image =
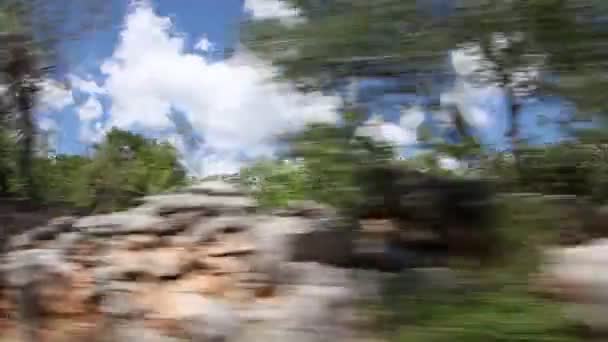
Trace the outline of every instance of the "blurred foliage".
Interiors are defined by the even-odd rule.
[[[106,17],[106,2],[95,0],[78,1],[78,2],[59,0],[5,0],[0,3],[0,85],[2,89],[0,93],[0,118],[2,129],[9,129],[14,132],[19,142],[16,146],[18,152],[15,156],[17,174],[21,190],[30,200],[42,195],[36,192],[34,171],[35,165],[35,139],[36,135],[35,112],[42,82],[61,65],[60,46],[79,37],[84,33],[99,27]]]
[[[331,0],[327,1],[289,0],[287,2],[298,9],[301,19],[288,25],[276,20],[256,21],[247,26],[245,38],[253,48],[283,68],[283,76],[314,88],[326,87],[333,81],[354,76],[367,77],[419,78],[429,72],[446,72],[445,59],[450,50],[477,45],[482,61],[475,71],[476,80],[495,84],[517,93],[515,78],[529,67],[537,68],[559,78],[559,82],[531,79],[527,81],[540,85],[545,83],[550,90],[562,90],[580,100],[581,105],[595,103],[593,95],[602,93],[597,86],[606,70],[604,61],[608,52],[603,45],[608,33],[603,23],[608,7],[602,0],[547,0],[527,1],[476,0],[450,1],[385,0],[372,2],[356,0]],[[401,92],[408,93],[415,92],[416,88],[407,87]]]
[[[33,199],[40,203],[63,203],[87,211],[106,212],[125,208],[132,204],[132,200],[143,195],[162,192],[183,185],[186,181],[186,174],[178,159],[177,153],[173,147],[165,143],[160,143],[133,133],[114,129],[108,133],[103,142],[95,147],[95,151],[91,157],[75,155],[59,155],[54,157],[40,156],[34,158],[33,171],[35,189],[38,196]],[[17,176],[14,163],[14,140],[4,139],[0,157],[8,162],[1,164],[0,179],[7,183],[5,195],[21,197],[26,196]]]
[[[380,301],[371,303],[367,308],[377,324],[376,328],[392,341],[463,341],[581,341],[581,331],[563,315],[561,304],[540,298],[529,291],[528,276],[536,270],[539,260],[539,246],[557,243],[560,232],[556,227],[560,218],[558,209],[544,202],[541,196],[523,196],[505,197],[500,199],[500,216],[496,228],[501,235],[503,258],[482,268],[462,260],[451,259],[452,274],[447,277],[441,276],[442,269],[428,269],[425,277],[421,277],[414,271],[407,271],[388,280],[384,285]]]
[[[368,138],[357,136],[354,131],[358,125],[354,115],[346,112],[344,123],[339,125],[319,124],[311,124],[301,131],[282,137],[289,148],[284,157],[287,162],[273,162],[263,161],[242,171],[241,174],[244,181],[254,181],[256,185],[255,192],[263,205],[285,206],[289,200],[310,199],[343,209],[355,207],[363,198],[356,176],[362,167],[391,160],[394,156],[394,151],[390,145],[374,142]]]
[[[105,212],[124,208],[130,205],[135,198],[148,194],[155,193],[170,189],[184,183],[186,175],[184,170],[179,163],[175,149],[166,143],[159,143],[129,132],[114,129],[107,134],[104,141],[96,147],[96,150],[90,162],[79,169],[80,175],[74,193],[71,195],[75,204],[91,208],[96,211],[101,211]]]
[[[427,342],[454,341],[458,342],[515,341],[580,341],[577,331],[563,316],[559,305],[535,297],[527,291],[525,284],[486,284],[468,290],[452,291],[441,289],[419,289],[415,291],[403,291],[396,287],[394,294],[380,307],[379,318],[385,321],[381,326],[382,331],[390,333],[389,340],[403,342],[423,341]],[[393,308],[396,317],[386,308]],[[398,328],[391,328],[390,323],[395,324]]]

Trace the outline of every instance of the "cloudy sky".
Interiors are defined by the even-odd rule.
[[[271,156],[275,151],[273,140],[277,133],[300,128],[311,121],[336,122],[339,98],[316,93],[301,94],[288,84],[268,81],[277,72],[270,64],[257,58],[238,44],[238,24],[247,17],[255,19],[280,18],[288,24],[297,14],[297,10],[289,8],[277,0],[259,0],[135,1],[113,0],[112,27],[88,39],[68,46],[65,53],[69,68],[62,81],[69,80],[70,88],[65,88],[59,80],[47,79],[38,114],[39,128],[56,130],[57,151],[64,153],[83,153],[88,146],[102,138],[105,132],[112,127],[127,129],[169,141],[181,151],[185,162],[192,173],[200,175],[236,171],[245,160],[263,156]],[[476,61],[455,52],[449,59],[457,75],[464,76],[441,95],[442,102],[455,104],[466,110],[468,121],[477,127],[489,143],[500,145],[505,125],[502,101],[499,90],[491,88],[476,89],[463,80]],[[369,121],[377,124],[377,130],[361,129],[362,133],[381,137],[402,145],[412,144],[416,138],[416,128],[430,114],[424,112],[415,98],[386,96],[371,103],[374,114]],[[175,122],[185,123],[199,141],[191,145],[177,133]],[[525,111],[551,111],[557,105],[552,102],[530,104]],[[545,128],[542,135],[548,140],[555,134]],[[527,121],[526,128],[536,129],[534,121]],[[233,49],[235,53],[224,54],[225,49]]]

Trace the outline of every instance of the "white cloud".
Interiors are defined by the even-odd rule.
[[[419,113],[410,113],[407,115],[402,116],[403,122],[399,125],[389,122],[385,122],[381,116],[377,115],[373,116],[365,122],[362,126],[357,128],[355,135],[368,137],[376,141],[390,143],[397,146],[401,146],[411,144],[415,142],[417,137],[416,129],[418,125],[415,124],[418,119],[415,117]]]
[[[100,122],[95,122],[90,120],[88,121],[82,121],[79,134],[79,141],[85,144],[92,144],[101,142],[107,132],[107,127]]]
[[[186,52],[185,39],[173,32],[173,24],[169,18],[157,16],[149,5],[140,3],[133,7],[127,18],[117,46],[112,56],[102,64],[101,70],[107,77],[103,87],[111,100],[110,119],[106,126],[114,126],[127,129],[136,127],[154,131],[163,131],[174,126],[168,116],[173,110],[180,111],[190,122],[195,131],[205,139],[205,149],[216,155],[203,163],[198,156],[188,155],[192,168],[208,174],[206,170],[227,169],[240,163],[242,156],[253,157],[272,154],[274,150],[272,140],[279,133],[296,130],[313,121],[334,122],[338,119],[335,110],[340,103],[338,98],[325,96],[319,93],[305,95],[297,92],[291,84],[268,82],[277,73],[273,67],[244,50],[238,50],[232,58],[223,62],[210,63],[201,55]],[[227,166],[215,168],[208,165],[214,163]]]
[[[411,130],[415,131],[423,122],[425,118],[425,114],[423,110],[418,106],[415,106],[402,110],[400,120],[400,126],[404,129]]]
[[[203,37],[195,44],[194,48],[197,50],[204,52],[209,52],[214,50],[214,45],[207,37]]]
[[[299,10],[289,5],[286,1],[278,0],[245,0],[244,7],[247,12],[251,13],[252,17],[257,20],[274,19],[278,19],[285,24],[297,23],[300,20],[304,20],[299,15]]]
[[[492,119],[490,113],[490,109],[482,102],[489,97],[502,96],[500,89],[491,86],[483,87],[474,86],[463,79],[457,79],[453,88],[449,91],[441,94],[441,104],[444,106],[456,106],[460,111],[467,122],[476,127],[486,127],[492,124]]]
[[[101,118],[103,111],[102,106],[100,102],[97,98],[93,97],[89,97],[85,103],[78,108],[77,113],[81,121],[89,121]]]
[[[87,80],[80,77],[76,75],[70,75],[69,78],[72,87],[84,93],[94,95],[98,95],[105,94],[105,90],[100,86],[93,80]]]
[[[59,111],[70,105],[74,104],[72,93],[69,89],[59,82],[52,79],[45,79],[40,82],[41,94],[39,100],[39,110],[44,111]]]
[[[492,110],[486,103],[488,98],[502,96],[502,91],[491,82],[493,77],[491,68],[486,67],[488,62],[484,59],[479,46],[475,44],[470,44],[461,48],[451,52],[451,64],[457,76],[455,83],[452,89],[446,92],[441,95],[441,104],[445,106],[456,106],[462,114],[465,120],[470,124],[476,127],[487,127],[493,124],[493,120],[490,113]],[[489,81],[485,84],[483,80]],[[501,40],[497,38],[499,44]],[[482,82],[475,81],[480,79]]]
[[[56,121],[51,118],[44,116],[42,117],[41,117],[37,120],[38,128],[43,131],[48,131],[55,130],[57,129],[57,125]]]
[[[462,163],[456,159],[452,157],[446,156],[439,156],[437,160],[438,166],[443,169],[445,170],[449,170],[453,171],[462,168]]]
[[[457,75],[465,77],[469,76],[480,70],[482,66],[482,58],[479,46],[475,45],[472,45],[455,50],[451,52],[451,61],[453,68]]]

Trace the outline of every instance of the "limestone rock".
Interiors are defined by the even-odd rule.
[[[52,219],[47,223],[49,224],[47,225],[56,227],[64,231],[70,230],[75,222],[77,221],[77,218],[72,216],[63,216]]]
[[[572,304],[573,309],[570,313],[571,318],[589,325],[592,329],[604,331],[608,329],[608,322],[605,315],[598,316],[599,312],[606,312],[608,307],[608,297],[606,290],[608,286],[608,280],[606,271],[608,267],[608,239],[600,239],[585,245],[563,248],[556,248],[545,251],[545,262],[542,266],[537,281],[538,288],[541,292],[550,294],[561,300]]]
[[[211,196],[202,194],[177,193],[179,194],[172,194],[148,196],[141,199],[146,205],[153,206],[156,213],[178,212],[182,211],[201,210],[210,210],[222,212],[248,211],[256,207],[255,201],[247,197],[227,196]]]
[[[126,244],[126,248],[130,250],[137,250],[155,247],[159,245],[161,240],[158,236],[152,235],[136,234],[138,235],[129,235],[125,237]]]
[[[146,318],[150,320],[163,321],[170,323],[164,325],[165,331],[162,332],[168,335],[184,337],[192,341],[227,341],[238,334],[240,323],[238,314],[227,304],[216,299],[207,298],[192,292],[182,292],[164,291],[156,296],[151,312]]]
[[[210,217],[202,218],[197,222],[188,230],[187,234],[193,237],[197,242],[204,242],[211,239],[219,233],[230,232],[237,232],[247,230],[252,224],[252,218],[247,216],[219,216],[217,217]]]
[[[74,228],[86,233],[94,235],[107,236],[123,234],[149,233],[160,232],[167,229],[168,225],[164,219],[160,217],[130,212],[119,212],[110,214],[85,217],[79,220],[74,224]]]
[[[244,195],[244,191],[234,184],[229,183],[221,181],[204,181],[185,188],[182,192],[187,192],[197,194],[203,194],[219,196],[240,196]]]
[[[348,265],[352,259],[353,239],[351,233],[328,229],[316,224],[314,220],[297,217],[274,217],[257,224],[254,232],[256,240],[256,246],[261,249],[261,254],[267,254],[263,257],[273,256],[284,261],[313,261],[323,263],[341,265]]]
[[[131,251],[123,250],[113,251],[107,256],[108,263],[114,267],[114,275],[122,279],[127,279],[140,276],[155,278],[174,278],[180,275],[188,269],[193,264],[193,259],[187,250],[179,248],[158,248],[142,251]]]

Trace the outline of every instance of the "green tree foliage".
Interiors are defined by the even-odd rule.
[[[175,149],[167,144],[144,138],[143,136],[113,128],[108,134],[103,142],[98,145],[91,161],[79,169],[78,183],[73,195],[74,203],[88,207],[96,211],[107,211],[125,208],[137,197],[148,194],[164,191],[180,185],[185,181],[185,172],[179,163]]]
[[[288,148],[284,156],[293,163],[284,163],[263,162],[243,171],[242,174],[255,178],[260,182],[259,192],[263,202],[284,205],[289,199],[311,199],[340,208],[351,208],[363,199],[358,182],[358,174],[367,166],[385,162],[394,158],[394,152],[391,146],[373,141],[368,138],[355,135],[355,131],[360,122],[357,115],[353,113],[345,113],[343,123],[338,125],[324,124],[310,124],[302,131],[281,137]]]
[[[4,126],[10,121],[13,124],[7,126],[18,133],[18,152],[15,156],[19,178],[19,184],[30,199],[37,196],[33,171],[34,165],[35,110],[40,81],[50,73],[59,61],[58,54],[61,43],[71,40],[100,23],[99,18],[104,18],[103,1],[94,0],[78,2],[58,0],[43,1],[33,0],[7,0],[0,3],[0,84],[7,88],[0,96],[0,112]],[[8,113],[13,116],[14,120],[5,120]]]
[[[103,142],[96,146],[92,157],[76,155],[59,155],[55,157],[38,156],[33,159],[32,173],[37,197],[31,198],[39,203],[57,203],[66,204],[87,211],[104,212],[126,208],[136,197],[170,190],[185,184],[187,175],[180,163],[176,150],[167,143],[161,143],[130,132],[114,129],[108,133]],[[0,157],[3,162],[0,166],[0,178],[4,196],[22,197],[27,195],[17,175],[14,155],[17,154],[14,140],[7,138],[0,141]]]
[[[342,81],[355,77],[386,77],[402,81],[396,91],[402,93],[420,92],[418,85],[433,74],[445,74],[448,52],[458,48],[468,51],[478,58],[479,63],[467,80],[473,84],[498,86],[503,89],[507,102],[507,114],[510,125],[505,133],[511,139],[516,166],[519,165],[520,146],[523,142],[519,127],[523,100],[532,95],[553,94],[564,96],[577,104],[582,111],[597,111],[605,108],[602,92],[606,70],[604,61],[608,52],[603,45],[608,33],[603,23],[608,7],[605,2],[593,0],[518,0],[514,1],[486,0],[443,1],[385,0],[372,2],[355,0],[334,0],[326,1],[288,0],[290,4],[298,9],[302,19],[289,25],[273,20],[249,24],[248,39],[254,50],[268,57],[284,71],[281,76],[293,80],[305,89],[333,88]]]
[[[309,182],[309,178],[307,170],[303,165],[296,164],[295,162],[283,162],[271,160],[261,160],[248,167],[241,170],[240,175],[242,181],[253,190],[259,203],[264,207],[274,208],[286,206],[291,201],[304,200],[313,196]]]

